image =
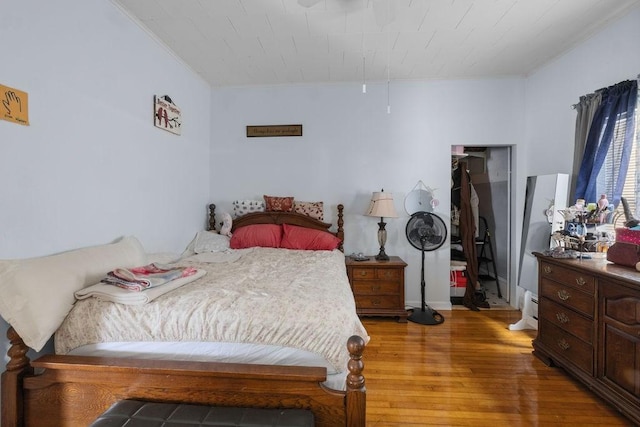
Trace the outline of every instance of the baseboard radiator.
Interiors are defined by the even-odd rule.
[[[516,323],[509,325],[509,330],[522,330],[529,329],[538,330],[538,296],[530,291],[522,288],[518,288],[518,293],[524,292],[521,308],[522,312],[522,318]]]

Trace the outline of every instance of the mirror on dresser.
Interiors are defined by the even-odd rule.
[[[550,247],[550,239],[552,233],[561,229],[564,224],[564,219],[559,210],[567,208],[569,174],[549,174],[551,175],[530,176],[527,180],[522,234],[517,292],[518,304],[522,311],[522,319],[509,326],[509,330],[537,329],[538,273],[538,264],[533,252],[542,252]]]
[[[553,174],[528,177],[526,192],[520,255],[520,261],[518,287],[528,290],[537,296],[538,292],[537,262],[533,252],[542,252],[550,247],[550,237],[553,232],[560,230],[563,226],[564,220],[559,211],[567,207],[569,174]]]

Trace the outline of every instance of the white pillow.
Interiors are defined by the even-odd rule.
[[[233,215],[235,219],[246,214],[256,212],[263,212],[265,209],[265,205],[264,200],[236,200],[232,202],[233,206]]]
[[[201,231],[196,234],[193,249],[193,251],[197,254],[208,252],[222,252],[230,249],[230,238],[227,236],[219,234],[215,232],[205,231]]]
[[[74,292],[98,282],[110,271],[119,267],[129,268],[147,264],[147,260],[143,247],[135,237],[124,237],[114,243],[84,248],[43,257],[18,260],[0,260],[0,314],[16,331],[27,345],[39,352],[49,339],[62,323],[75,301]]]

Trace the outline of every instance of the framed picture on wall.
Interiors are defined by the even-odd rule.
[[[154,95],[154,125],[157,127],[178,135],[181,135],[181,110],[176,106],[168,95],[158,96],[160,95]]]

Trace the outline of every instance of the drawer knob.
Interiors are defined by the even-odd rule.
[[[584,286],[586,283],[585,279],[583,277],[579,277],[576,279],[576,283],[580,286]]]
[[[371,288],[372,291],[379,291],[381,288],[381,286],[379,285],[372,285]]]
[[[549,274],[553,271],[552,270],[551,266],[545,265],[543,269],[543,270],[545,274]]]
[[[367,274],[367,272],[363,270],[361,272],[360,270],[360,275],[362,276],[366,276]]]
[[[562,289],[563,290],[559,290],[557,293],[558,298],[564,301],[568,300],[570,297],[570,295],[566,290]]]
[[[377,306],[378,306],[382,303],[381,302],[379,299],[376,299],[372,300],[372,305]]]
[[[556,317],[559,322],[565,324],[569,322],[570,320],[570,318],[563,312],[559,313],[556,313]]]
[[[565,351],[571,348],[571,346],[564,338],[557,341],[557,344],[559,348]]]

